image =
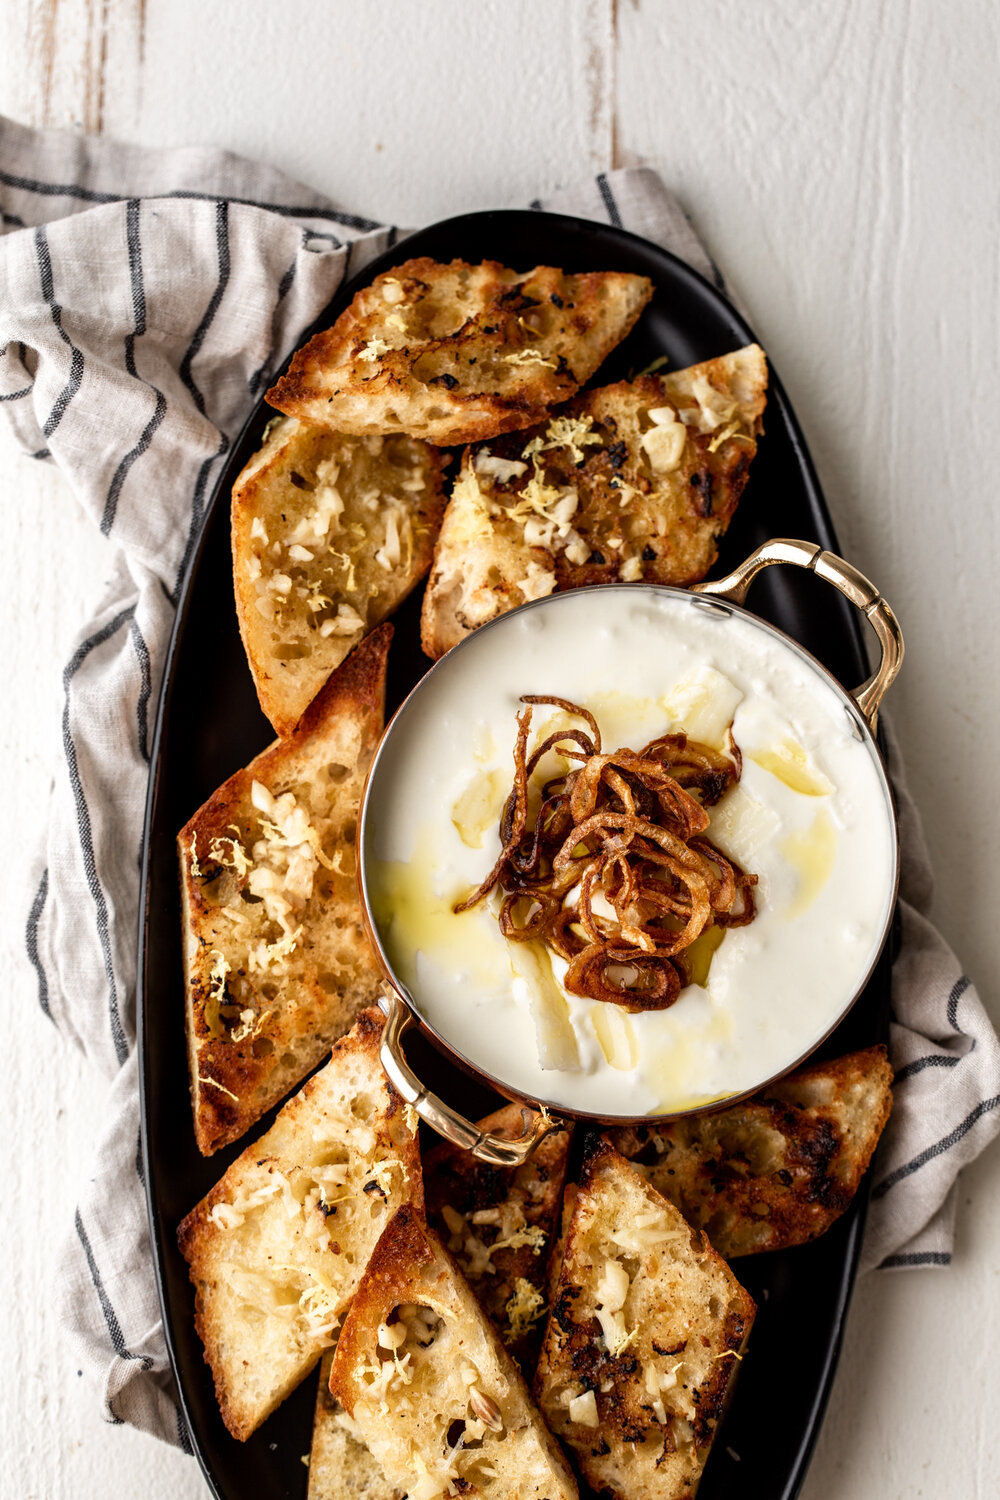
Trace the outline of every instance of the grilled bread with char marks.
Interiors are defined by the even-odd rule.
[[[717,557],[717,538],[727,530],[747,480],[766,401],[767,367],[763,351],[752,346],[669,375],[649,375],[584,393],[537,427],[466,451],[438,539],[422,612],[422,645],[435,659],[480,625],[526,601],[567,589],[614,581],[687,586],[703,578]]]
[[[364,779],[383,724],[386,658],[393,627],[384,624],[355,650],[308,709],[292,738],[273,745],[221,787],[185,826],[178,837],[184,929],[188,1040],[196,1139],[205,1155],[236,1139],[315,1066],[378,993],[378,970],[363,930],[355,879],[354,845],[358,805]]]
[[[693,1231],[673,1205],[655,1191],[603,1137],[588,1139],[579,1186],[565,1232],[563,1254],[535,1381],[535,1393],[550,1428],[573,1449],[583,1476],[594,1489],[624,1500],[690,1500],[699,1482],[756,1311],[752,1300],[702,1234]]]
[[[244,1440],[294,1389],[332,1343],[341,1316],[351,1301],[383,1227],[401,1203],[422,1199],[416,1120],[389,1085],[378,1057],[383,1021],[378,1010],[363,1011],[351,1033],[335,1045],[329,1063],[282,1109],[270,1130],[239,1156],[220,1181],[180,1224],[177,1237],[196,1290],[196,1325],[214,1379],[223,1420],[233,1436]]]
[[[577,1500],[577,1488],[559,1448],[532,1403],[522,1377],[457,1267],[415,1207],[405,1206],[397,1211],[376,1247],[338,1341],[331,1373],[331,1395],[347,1409],[389,1481],[405,1489],[411,1500],[433,1500],[456,1493],[491,1500]]]
[[[528,1161],[517,1167],[502,1168],[489,1165],[461,1148],[443,1142],[424,1158],[424,1181],[427,1216],[466,1276],[477,1298],[522,1370],[530,1376],[539,1348],[546,1308],[547,1271],[565,1180],[571,1130],[556,1130],[544,1138]],[[479,1130],[512,1138],[522,1133],[521,1106],[510,1104],[478,1122]]]
[[[573,396],[632,327],[653,292],[648,278],[608,271],[568,275],[553,267],[537,267],[522,276],[496,262],[442,264],[425,257],[407,261],[360,290],[333,327],[318,334],[295,355],[289,370],[267,395],[268,401],[283,412],[315,424],[358,435],[403,432],[442,446],[470,442],[531,425],[544,417],[550,407]]]
[[[240,630],[262,709],[280,736],[288,736],[325,682],[367,632],[394,611],[427,572],[444,505],[439,451],[404,435],[362,438],[350,437],[278,417],[263,446],[239,476],[232,494],[232,541],[236,603]]]
[[[890,1114],[892,1071],[884,1047],[878,1046],[834,1060],[807,1065],[740,1104],[665,1124],[625,1127],[608,1132],[615,1144],[657,1190],[669,1198],[694,1226],[705,1231],[714,1247],[725,1259],[802,1244],[822,1234],[851,1203]]]

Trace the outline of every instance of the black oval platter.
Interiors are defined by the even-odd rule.
[[[213,494],[183,588],[168,656],[156,727],[144,842],[138,998],[143,1154],[154,1258],[167,1341],[190,1437],[212,1492],[220,1500],[304,1500],[316,1378],[313,1374],[245,1444],[238,1443],[223,1428],[193,1317],[193,1292],[176,1244],[176,1226],[248,1142],[248,1137],[207,1160],[196,1149],[192,1127],[185,1036],[175,833],[214,790],[274,737],[259,709],[240,640],[230,589],[229,494],[237,474],[257,448],[272,409],[260,401],[235,444]],[[793,1500],[802,1483],[832,1384],[867,1206],[864,1189],[846,1215],[823,1238],[804,1248],[743,1259],[735,1268],[760,1308],[734,1395],[699,1490],[699,1500],[717,1500],[734,1491],[773,1500]],[[546,263],[569,271],[616,270],[648,275],[657,289],[631,336],[604,363],[592,384],[603,384],[637,373],[660,355],[676,368],[740,347],[756,337],[719,291],[670,253],[625,232],[588,221],[533,212],[497,211],[460,216],[420,231],[372,262],[336,296],[315,327],[329,326],[363,283],[408,257],[492,259],[523,269]],[[772,366],[766,426],[748,485],[713,574],[721,575],[769,536],[800,536],[837,552],[837,542],[800,428]],[[870,671],[858,618],[838,593],[797,569],[770,569],[751,590],[748,606],[798,639],[850,689]],[[822,1050],[833,1055],[886,1038],[888,1022],[889,955],[885,952],[863,996]],[[419,648],[419,597],[398,611],[389,671],[388,710],[393,710],[429,665]],[[497,1101],[418,1040],[410,1051],[422,1078],[470,1115],[485,1113]],[[250,1135],[254,1139],[270,1124],[274,1111]]]

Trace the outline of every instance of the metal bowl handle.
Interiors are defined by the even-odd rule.
[[[555,1130],[563,1128],[565,1122],[543,1110],[536,1114],[526,1107],[522,1111],[523,1135],[512,1139],[484,1132],[423,1086],[406,1061],[402,1047],[402,1037],[415,1022],[410,1010],[397,994],[386,987],[378,998],[378,1005],[386,1016],[380,1051],[382,1066],[395,1089],[429,1126],[451,1143],[465,1149],[481,1160],[498,1167],[516,1167],[528,1160],[542,1139]]]
[[[777,537],[761,545],[729,575],[716,581],[694,585],[691,592],[743,605],[751,583],[762,570],[779,562],[808,569],[834,586],[867,617],[877,635],[881,648],[881,659],[874,674],[851,695],[874,734],[880,703],[899,671],[904,651],[902,634],[893,610],[870,581],[847,561],[813,543]]]

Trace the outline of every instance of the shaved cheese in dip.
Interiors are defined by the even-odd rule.
[[[572,1111],[624,1117],[681,1112],[751,1090],[791,1066],[826,1035],[859,991],[877,955],[888,924],[896,867],[895,828],[883,773],[857,714],[809,659],[769,627],[726,606],[674,590],[606,586],[552,596],[488,625],[434,667],[396,718],[372,774],[362,827],[364,877],[379,944],[419,1015],[475,1067],[525,1095]],[[743,756],[742,780],[712,809],[708,837],[759,878],[753,924],[712,935],[691,983],[668,1010],[639,1012],[569,994],[562,985],[563,962],[540,945],[506,941],[489,900],[459,915],[452,908],[481,883],[501,851],[497,822],[512,781],[517,709],[525,693],[559,696],[586,707],[598,718],[605,748],[641,748],[659,734],[680,731],[725,751],[730,727]],[[569,721],[556,709],[537,708],[532,743]]]

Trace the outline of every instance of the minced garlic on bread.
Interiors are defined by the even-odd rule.
[[[466,451],[438,539],[422,612],[422,643],[427,654],[437,658],[481,624],[526,601],[566,589],[613,581],[687,586],[703,578],[717,557],[717,538],[726,531],[747,480],[766,401],[767,365],[761,348],[752,346],[669,375],[651,375],[586,392],[533,429]]]
[[[236,1139],[314,1067],[378,993],[378,971],[363,929],[355,879],[354,841],[360,791],[383,724],[386,659],[392,627],[384,624],[363,642],[332,677],[288,740],[277,742],[231,778],[199,810],[178,835],[185,948],[188,1041],[196,1140],[205,1155]]]
[[[563,1192],[571,1134],[567,1128],[547,1135],[523,1165],[507,1168],[494,1167],[449,1142],[437,1146],[424,1157],[424,1182],[427,1216],[464,1273],[480,1303],[520,1367],[529,1377],[537,1356],[547,1308],[546,1288],[549,1260]],[[481,1131],[513,1138],[522,1133],[522,1107],[510,1104],[478,1122]]]
[[[334,1351],[328,1349],[322,1357],[314,1416],[313,1432],[309,1456],[307,1500],[406,1500],[405,1490],[389,1483],[360,1434],[353,1420],[333,1397],[329,1389],[329,1380]]]
[[[401,1203],[422,1199],[415,1117],[390,1087],[378,1058],[383,1018],[375,1009],[361,1013],[352,1032],[335,1045],[329,1063],[282,1109],[270,1130],[241,1154],[218,1183],[181,1223],[177,1236],[196,1291],[196,1328],[203,1342],[225,1425],[234,1436],[244,1440],[300,1382],[333,1341],[341,1316],[353,1297],[382,1229]]]
[[[442,446],[470,442],[528,426],[542,419],[550,407],[573,396],[632,327],[653,291],[645,277],[613,272],[568,275],[553,267],[537,267],[523,275],[490,260],[474,266],[458,259],[445,265],[425,257],[405,262],[361,289],[333,327],[320,333],[295,355],[288,372],[267,395],[268,402],[287,414],[348,434],[404,432]]]
[[[239,476],[232,493],[232,539],[235,595],[240,630],[262,709],[278,733],[288,736],[329,676],[371,628],[391,614],[427,572],[444,505],[440,453],[429,445],[402,435],[358,438],[320,429],[292,419],[277,418],[262,447]]]
[[[686,1500],[696,1489],[755,1313],[754,1302],[705,1239],[600,1136],[593,1135],[585,1148],[581,1179],[565,1234],[564,1252],[535,1381],[535,1393],[550,1428],[573,1449],[582,1474],[594,1489],[622,1500]]]
[[[332,1366],[331,1393],[348,1411],[389,1481],[405,1488],[410,1500],[434,1500],[457,1492],[490,1500],[577,1500],[577,1489],[561,1451],[532,1404],[522,1377],[456,1266],[415,1207],[407,1205],[397,1211],[376,1247],[340,1335]]]
[[[818,1237],[845,1211],[854,1196],[890,1114],[892,1070],[884,1047],[877,1046],[834,1060],[808,1065],[769,1086],[749,1100],[712,1113],[688,1117],[666,1124],[623,1127],[609,1132],[609,1138],[655,1188],[669,1198],[694,1226],[705,1231],[714,1247],[725,1258],[791,1247]]]

